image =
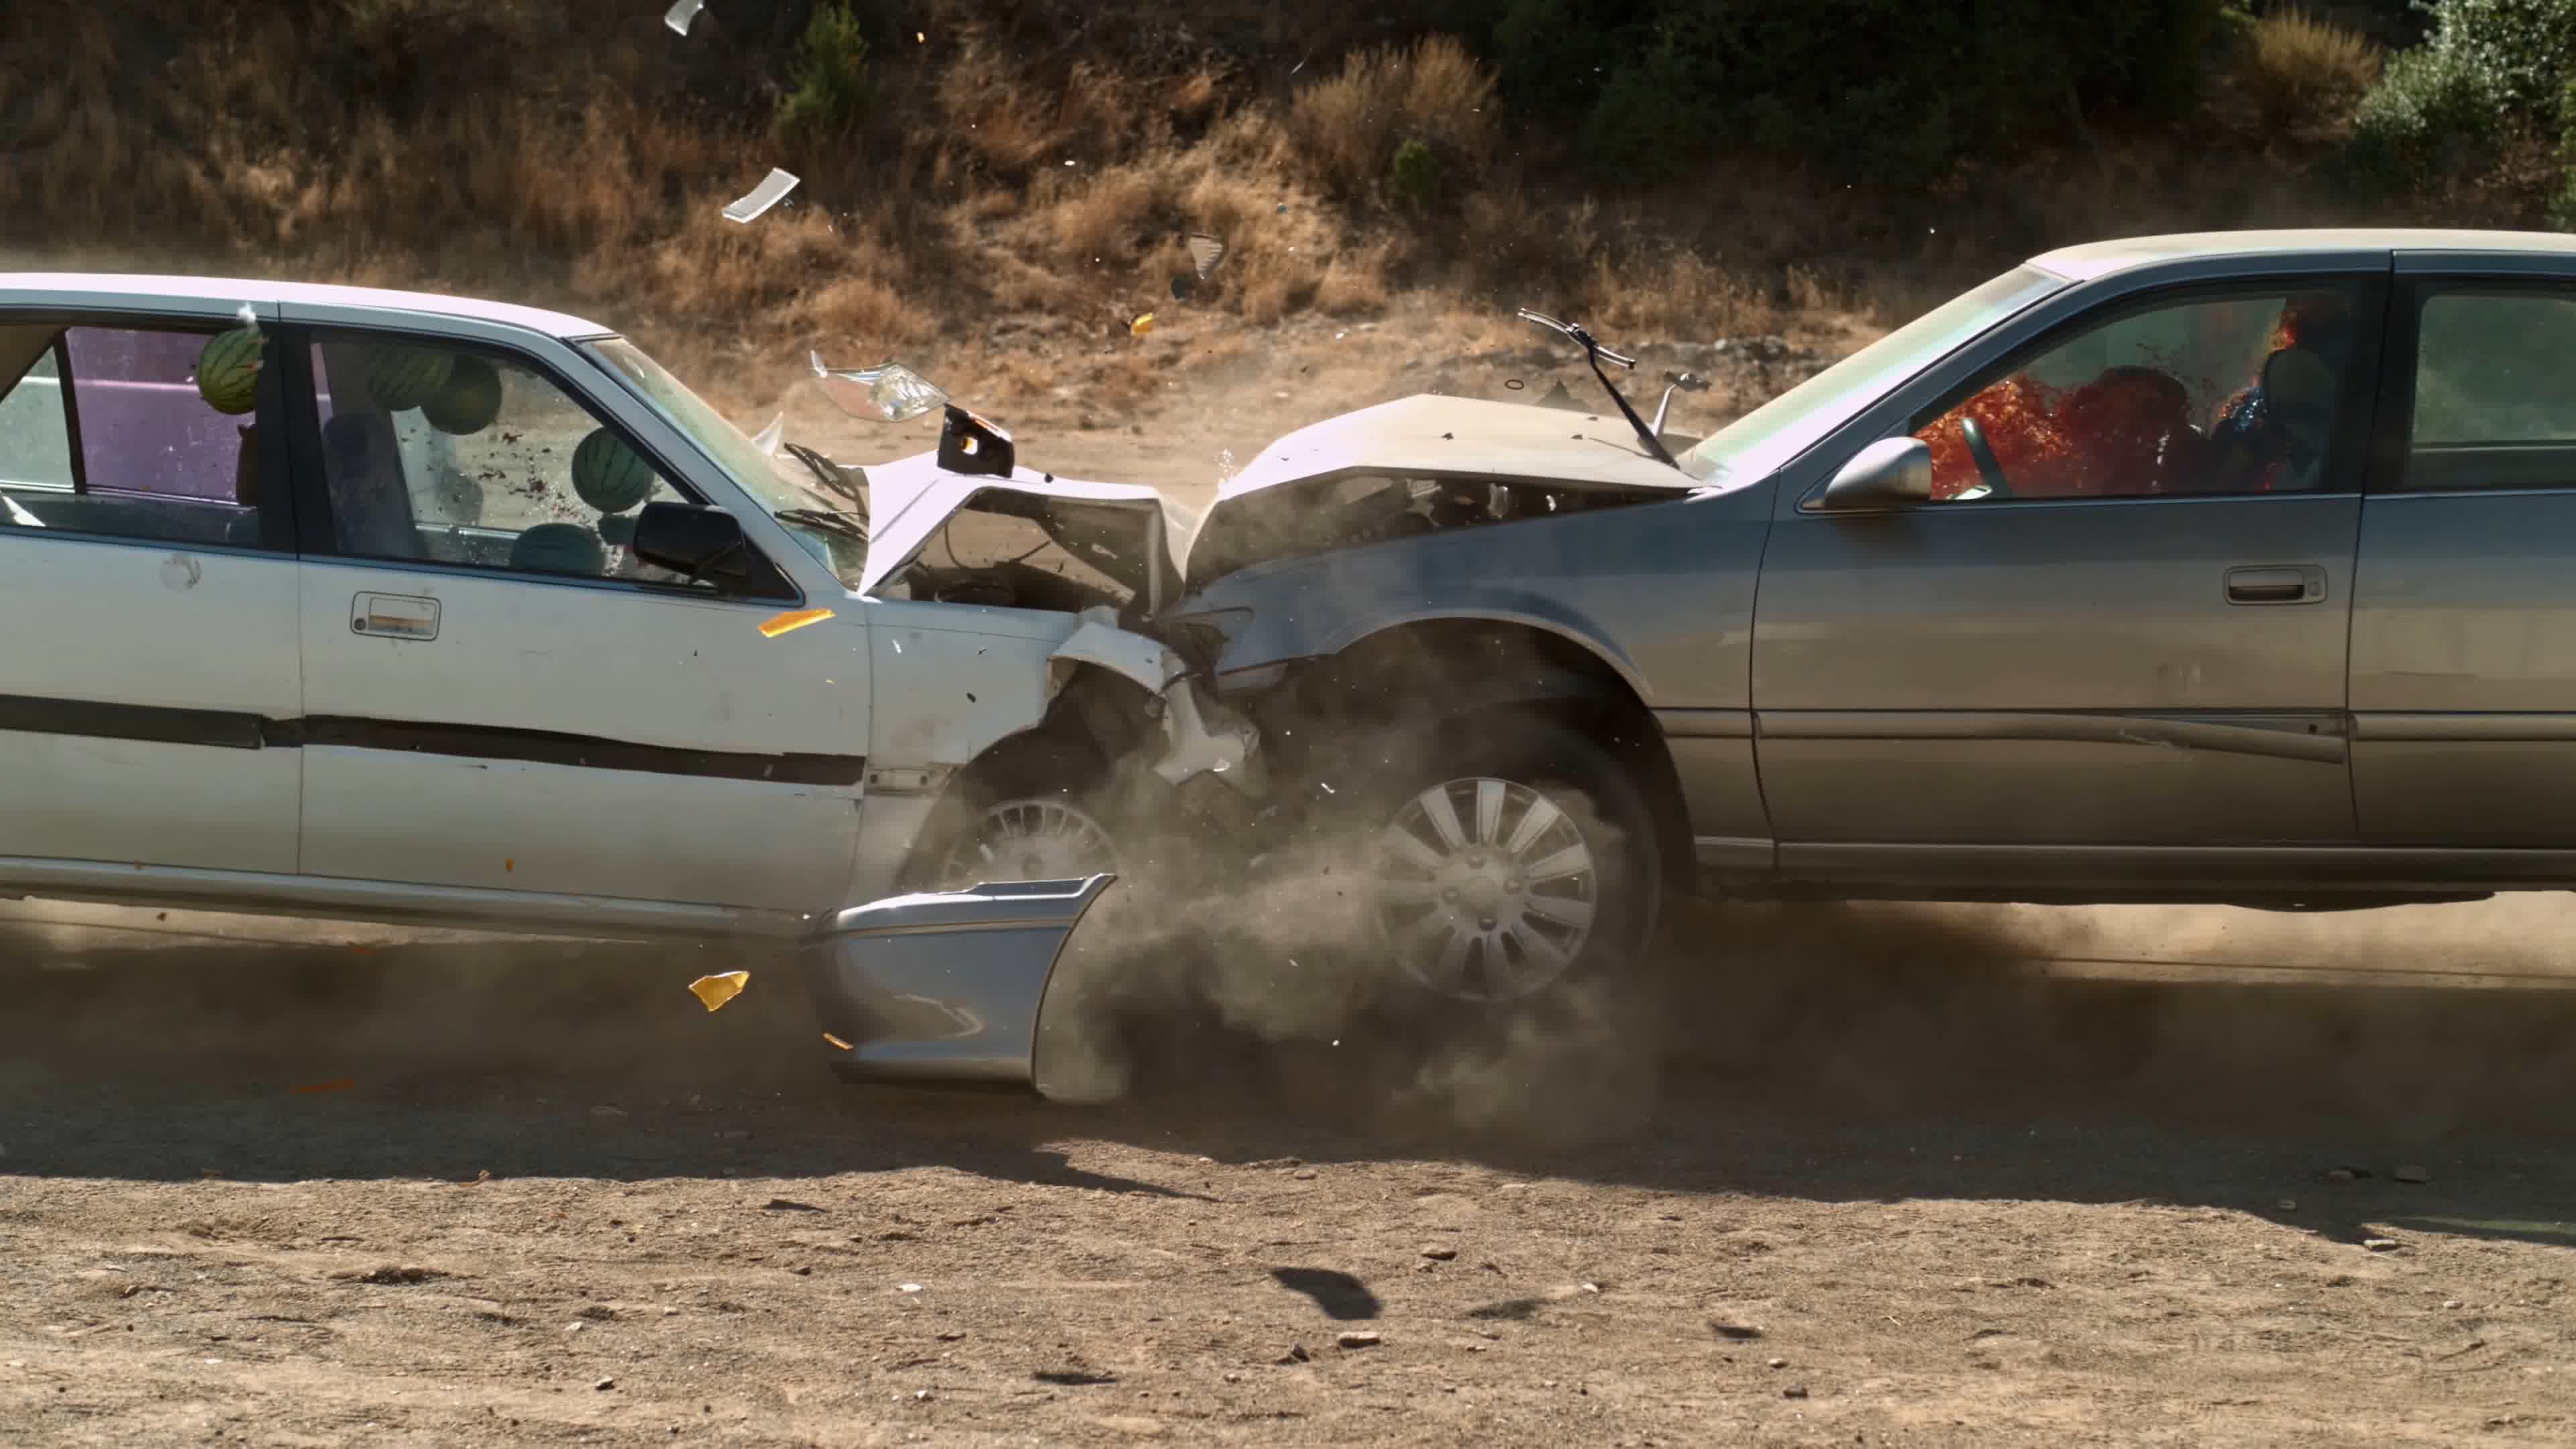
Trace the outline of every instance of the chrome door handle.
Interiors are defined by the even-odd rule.
[[[349,623],[354,634],[417,641],[433,640],[438,636],[440,621],[440,602],[433,598],[367,592],[354,595]]]
[[[2252,605],[2314,603],[2326,596],[2326,575],[2322,567],[2302,565],[2298,566],[2252,566],[2229,569],[2224,577],[2228,603]]]

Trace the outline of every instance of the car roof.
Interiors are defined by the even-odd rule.
[[[0,272],[0,298],[61,294],[84,303],[149,304],[157,299],[364,309],[400,314],[454,317],[514,327],[566,340],[611,336],[614,330],[572,315],[509,303],[434,293],[364,287],[194,276],[111,273],[56,273]]]
[[[2193,257],[2291,256],[2308,253],[2371,251],[2436,250],[2563,256],[2576,260],[2576,235],[2548,232],[2418,228],[2310,228],[2302,229],[2261,229],[2173,234],[2100,241],[2062,248],[2031,258],[2030,265],[2082,283],[2149,264]]]

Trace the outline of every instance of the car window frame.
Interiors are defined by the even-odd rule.
[[[2375,445],[2369,492],[2375,496],[2430,497],[2516,495],[2576,492],[2576,466],[2569,482],[2468,488],[2408,487],[2407,478],[2413,463],[2415,412],[2421,363],[2422,311],[2437,296],[2452,291],[2509,292],[2558,297],[2576,304],[2576,275],[2567,258],[2497,257],[2482,265],[2455,262],[2433,269],[2401,270],[2391,298],[2382,386],[2384,417]],[[2565,445],[2576,458],[2576,439]]]
[[[2195,304],[2264,297],[2335,287],[2349,289],[2355,327],[2333,434],[2319,471],[2322,478],[2353,478],[2352,486],[2289,491],[2142,493],[1973,500],[1970,512],[2016,507],[2289,497],[2306,498],[2352,497],[2366,492],[2373,449],[2372,426],[2381,386],[2380,343],[2386,324],[2387,282],[2384,273],[2280,271],[2262,275],[2147,285],[2074,312],[2019,340],[1924,403],[1900,414],[1889,437],[1911,436],[2025,364],[2096,329],[2129,318]],[[1919,504],[1926,509],[1949,509],[1956,499]]]
[[[241,324],[237,319],[194,310],[163,310],[85,306],[63,307],[0,307],[0,326],[51,326],[56,334],[45,352],[54,358],[65,414],[65,432],[74,482],[71,496],[96,496],[90,487],[78,404],[79,378],[72,366],[64,335],[73,327],[140,332],[174,332],[214,338]],[[72,541],[109,543],[167,551],[269,557],[297,555],[301,531],[300,496],[293,485],[292,438],[285,447],[262,445],[257,455],[256,498],[251,508],[259,526],[256,544],[154,537],[53,526],[22,531]],[[291,433],[280,371],[281,330],[273,319],[262,317],[262,364],[249,419],[263,440],[286,438]],[[134,497],[139,490],[118,490]]]
[[[1904,425],[1939,396],[1977,374],[1993,358],[2007,356],[2071,322],[2160,293],[2180,294],[2185,289],[2230,290],[2332,279],[2356,279],[2383,298],[2391,295],[2392,252],[2385,247],[2327,247],[2304,254],[2226,253],[2177,257],[2082,280],[2002,321],[1856,409],[1815,445],[1777,470],[1774,521],[1848,519],[1848,514],[1822,506],[1830,481],[1863,447],[1910,433]],[[2239,495],[2132,495],[2113,498],[1998,500],[2028,506],[2349,496],[2303,493]],[[2364,308],[2364,330],[2356,342],[2356,358],[2369,358],[2372,369],[2382,366],[2386,302]],[[2379,419],[2374,385],[2373,428]]]
[[[339,545],[323,447],[313,348],[324,342],[347,336],[450,351],[474,352],[542,377],[599,427],[605,427],[652,466],[659,479],[690,504],[720,507],[668,455],[601,408],[565,371],[529,349],[500,340],[397,325],[381,326],[342,321],[296,321],[280,329],[286,336],[278,370],[291,425],[294,490],[300,516],[310,517],[299,556],[346,565],[570,587],[603,588],[667,599],[712,603],[799,606],[805,591],[746,530],[743,545],[753,566],[744,585],[730,589],[610,576],[587,576],[425,559],[391,559],[344,551]]]

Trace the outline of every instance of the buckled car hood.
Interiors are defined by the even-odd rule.
[[[1052,532],[1077,534],[1067,546],[1141,595],[1149,594],[1148,564],[1167,570],[1163,600],[1273,552],[1293,552],[1366,539],[1340,537],[1335,514],[1355,491],[1396,479],[1527,483],[1555,492],[1672,495],[1702,486],[1647,454],[1616,414],[1419,394],[1347,413],[1291,432],[1266,447],[1241,471],[1221,483],[1215,501],[1202,513],[1144,486],[1074,480],[1016,466],[1007,479],[942,470],[934,450],[868,468],[871,540],[861,587],[867,592],[910,564],[953,515],[976,506],[1025,517],[1041,511]]]

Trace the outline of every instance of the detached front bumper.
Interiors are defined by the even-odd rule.
[[[1069,937],[1116,877],[1102,873],[1086,879],[982,884],[963,891],[900,896],[853,907],[823,920],[806,935],[799,950],[808,990],[825,1032],[839,1043],[831,1068],[846,1080],[1037,1089],[1036,1043],[1057,961]]]

